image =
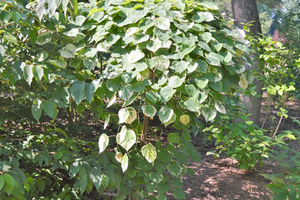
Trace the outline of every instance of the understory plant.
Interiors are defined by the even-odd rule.
[[[263,165],[263,160],[269,158],[271,150],[274,146],[281,145],[285,144],[283,140],[285,138],[295,137],[289,131],[285,134],[278,134],[275,138],[271,137],[266,134],[266,130],[262,129],[257,126],[251,121],[247,121],[247,114],[243,113],[239,113],[239,119],[243,120],[243,122],[232,123],[236,118],[235,116],[225,115],[221,117],[223,119],[219,122],[217,122],[211,126],[204,129],[203,131],[210,133],[210,138],[214,138],[216,139],[215,143],[216,147],[214,151],[211,151],[206,154],[211,155],[217,158],[223,153],[228,157],[232,158],[237,160],[237,164],[239,169],[245,169],[247,173],[253,171],[259,165]]]
[[[248,46],[231,24],[223,19],[215,6],[211,4],[177,0],[157,1],[125,1],[113,0],[79,3],[75,0],[65,1],[33,1],[26,5],[23,1],[12,0],[0,2],[0,42],[1,82],[13,89],[16,94],[21,93],[32,102],[31,109],[33,117],[39,122],[43,113],[55,120],[61,110],[84,113],[93,110],[93,117],[97,117],[102,125],[100,132],[89,142],[84,140],[87,136],[77,139],[72,132],[56,129],[40,133],[24,132],[24,138],[14,140],[15,134],[3,129],[6,139],[2,142],[0,192],[0,198],[23,199],[37,198],[37,194],[45,199],[52,199],[54,194],[61,199],[82,198],[93,191],[100,195],[115,193],[116,199],[167,199],[166,192],[178,199],[185,199],[181,177],[187,173],[193,174],[192,170],[187,168],[188,160],[199,161],[200,157],[191,143],[191,133],[198,133],[204,122],[208,123],[227,115],[227,110],[225,106],[227,96],[235,94],[240,82],[245,88],[253,79],[253,73],[244,69],[243,63],[251,63],[246,54],[250,52]],[[22,91],[23,84],[30,86],[28,90]],[[67,123],[78,116],[74,113]]]
[[[287,145],[281,146],[280,150],[276,149],[272,150],[270,155],[270,159],[277,161],[283,170],[282,173],[274,174],[261,174],[261,175],[272,182],[265,186],[268,188],[274,193],[273,200],[285,199],[289,199],[291,200],[300,198],[300,176],[299,172],[300,168],[300,156],[299,152],[300,140],[299,138],[300,134],[299,130],[295,129],[297,130],[285,131],[288,135],[289,134],[293,133],[294,137],[290,137],[291,140],[296,140],[299,144],[292,147]],[[294,118],[292,119],[300,125],[300,121]]]

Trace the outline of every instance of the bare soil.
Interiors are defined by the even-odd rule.
[[[212,156],[207,156],[204,149],[198,149],[202,157],[201,162],[192,162],[189,167],[193,168],[195,172],[195,175],[182,177],[184,184],[183,189],[186,191],[186,200],[268,200],[272,199],[272,193],[265,185],[272,183],[259,174],[275,174],[284,172],[284,169],[275,161],[270,159],[264,161],[264,166],[258,166],[256,170],[247,174],[244,170],[239,170],[236,165],[237,161],[225,157],[216,159]],[[274,131],[278,123],[279,119],[277,115],[277,110],[271,105],[271,111],[265,125],[265,129],[270,130],[270,134]],[[279,128],[279,133],[281,133],[285,130],[299,129],[299,125],[289,118],[283,120]],[[288,115],[297,119],[299,119],[298,115],[300,102],[287,102],[287,108],[289,111]],[[300,146],[297,141],[289,140],[284,141],[291,147],[298,150],[300,153]],[[266,114],[267,105],[263,103],[262,110],[262,117],[261,121],[263,121]],[[194,138],[193,144],[202,143],[198,138]],[[207,149],[211,148],[206,140],[203,142],[207,144]],[[167,199],[174,200],[175,198],[170,195]]]

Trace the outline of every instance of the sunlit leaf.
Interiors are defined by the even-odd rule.
[[[129,129],[127,129],[126,132],[121,132],[117,134],[116,139],[117,143],[121,146],[127,151],[135,144],[136,140],[136,135],[134,131]],[[125,138],[122,140],[121,142],[121,138]]]
[[[149,163],[153,163],[155,160],[157,156],[157,153],[155,148],[151,143],[147,143],[149,144],[143,146],[141,150],[142,154]]]
[[[99,154],[103,152],[107,147],[109,143],[109,137],[104,133],[102,134],[101,135],[98,142],[99,152]]]
[[[123,173],[127,170],[129,161],[127,154],[124,154],[124,155],[122,159],[121,166]]]

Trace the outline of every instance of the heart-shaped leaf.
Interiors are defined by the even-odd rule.
[[[121,131],[121,132],[117,134],[116,139],[117,143],[121,146],[127,151],[135,144],[136,140],[136,135],[134,131],[129,129],[125,130],[127,131]],[[123,138],[122,140],[120,139]]]
[[[153,163],[157,156],[157,153],[155,147],[150,143],[146,144],[148,145],[143,146],[141,150],[142,154],[149,163]]]
[[[104,132],[100,137],[98,142],[99,150],[99,154],[103,152],[105,150],[109,143],[109,138]]]

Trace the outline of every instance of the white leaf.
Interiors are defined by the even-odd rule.
[[[135,50],[131,51],[128,55],[128,62],[131,64],[136,62],[143,58],[145,55],[140,49]]]
[[[124,137],[120,135],[124,133],[121,133],[121,132],[117,134],[116,139],[117,143],[121,146],[127,151],[135,144],[136,140],[136,135],[134,131],[132,130],[127,130],[125,134],[125,138],[121,143],[121,137]]]
[[[105,130],[110,120],[110,113],[105,120],[104,124],[104,128]]]
[[[103,152],[105,150],[109,143],[109,138],[104,132],[100,137],[98,142],[99,150],[99,154]]]
[[[170,20],[167,18],[160,17],[162,18],[158,18],[154,20],[154,23],[156,27],[162,30],[169,30],[170,28]]]
[[[123,173],[127,170],[128,166],[129,159],[128,158],[127,154],[125,154],[122,159],[121,165]]]

